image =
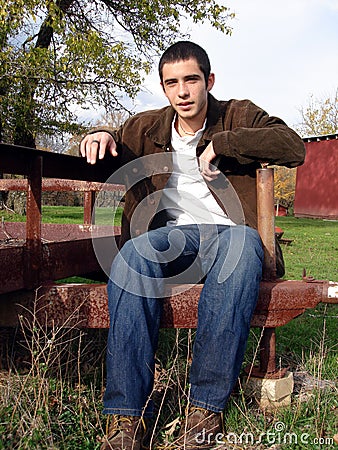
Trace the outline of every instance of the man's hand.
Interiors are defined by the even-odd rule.
[[[118,154],[116,150],[116,144],[112,136],[107,132],[104,131],[86,135],[80,144],[80,152],[82,156],[87,158],[87,162],[91,164],[95,164],[98,156],[99,159],[103,159],[107,150],[112,156],[116,157]]]
[[[220,174],[220,170],[216,169],[212,166],[213,163],[217,157],[217,156],[213,149],[213,145],[211,141],[210,143],[199,157],[200,169],[200,171],[202,175],[205,180],[210,182],[217,178],[218,175]]]

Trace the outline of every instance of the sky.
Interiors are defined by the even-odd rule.
[[[248,98],[272,115],[282,118],[290,126],[296,126],[301,120],[300,108],[308,105],[311,96],[322,99],[332,96],[338,87],[338,0],[221,0],[220,2],[230,8],[237,16],[228,23],[234,28],[231,36],[219,32],[207,24],[190,26],[190,39],[200,45],[207,51],[216,80],[211,93],[220,100],[234,98],[241,99]],[[134,108],[135,112],[164,106],[168,104],[160,86],[156,67],[146,79],[141,93],[137,97]]]

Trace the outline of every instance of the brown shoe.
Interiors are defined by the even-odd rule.
[[[221,443],[224,437],[223,418],[223,413],[217,413],[201,408],[194,406],[190,406],[186,418],[182,421],[179,435],[176,441],[174,442],[175,448],[183,450],[183,449],[190,450],[210,449],[217,444]]]
[[[146,432],[146,427],[144,418],[132,416],[111,415],[111,422],[108,428],[107,436],[104,437],[103,442],[101,446],[101,450],[138,450],[145,449],[143,442]]]

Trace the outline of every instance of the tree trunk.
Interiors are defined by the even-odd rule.
[[[30,80],[28,84],[22,88],[22,96],[28,100],[27,103],[32,105],[32,107],[26,109],[25,115],[19,114],[15,116],[18,118],[15,128],[13,141],[15,145],[20,145],[33,148],[36,148],[35,137],[33,133],[34,127],[32,126],[34,119],[35,112],[34,109],[34,95],[36,88],[38,82]],[[48,14],[40,28],[35,46],[35,48],[43,48],[47,49],[51,43],[54,31],[51,25],[51,18]],[[74,2],[74,0],[61,0],[56,4],[60,9],[60,14],[65,14],[70,7]]]

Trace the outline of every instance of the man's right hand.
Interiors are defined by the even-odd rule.
[[[118,156],[116,149],[116,144],[112,136],[107,132],[104,131],[86,135],[83,139],[80,144],[80,150],[81,156],[87,158],[87,162],[91,164],[95,164],[98,156],[99,159],[103,159],[107,151],[114,157]]]

